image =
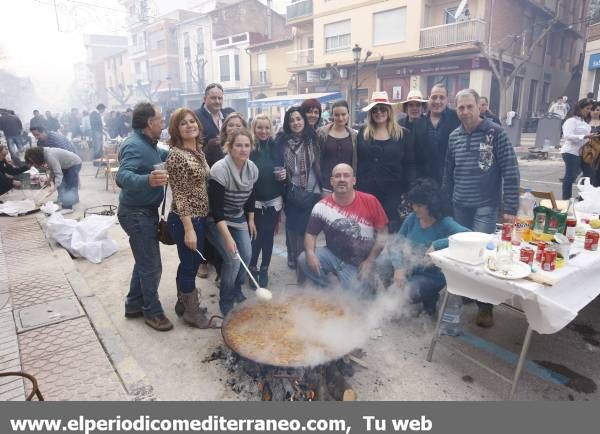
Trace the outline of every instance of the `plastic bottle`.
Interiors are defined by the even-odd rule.
[[[448,299],[446,307],[442,317],[442,321],[441,334],[449,336],[457,336],[462,333],[460,321],[462,304],[462,297],[452,294],[448,294]]]
[[[484,261],[484,265],[487,265],[490,257],[495,257],[496,251],[496,246],[493,241],[490,240],[487,244],[484,251],[483,257]]]
[[[522,241],[531,241],[531,234],[534,216],[534,209],[536,205],[535,197],[532,194],[530,189],[526,189],[524,193],[520,197],[519,202],[519,206],[516,218],[515,229],[513,238],[513,242],[518,244]]]

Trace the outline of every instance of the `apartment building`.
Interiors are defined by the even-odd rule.
[[[299,90],[307,92],[341,91],[351,100],[356,88],[356,70],[358,65],[358,105],[363,107],[373,90],[385,89],[393,100],[402,100],[411,88],[419,89],[426,95],[434,83],[445,83],[452,97],[460,88],[471,87],[491,98],[492,109],[499,110],[501,91],[505,96],[507,110],[515,110],[523,119],[545,110],[551,98],[570,92],[578,77],[576,72],[587,26],[585,19],[588,0],[468,0],[464,9],[457,14],[460,0],[297,0],[287,7],[287,20],[294,36],[293,48],[289,53],[288,70],[299,77]],[[534,41],[551,25],[551,30],[524,65],[511,87],[504,92],[490,65],[490,61],[497,63],[499,49],[504,53],[503,69],[510,72],[519,61],[527,58]],[[491,47],[488,57],[482,53],[482,45]]]
[[[210,13],[212,24],[214,62],[212,66],[212,73],[225,89],[225,104],[244,114],[250,115],[248,103],[251,99],[253,76],[250,47],[264,42],[283,39],[288,35],[285,18],[257,0],[242,0],[233,4],[216,9]],[[281,64],[282,70],[286,67]]]
[[[85,50],[86,54],[85,61],[86,75],[92,78],[92,83],[93,93],[89,98],[95,100],[96,104],[107,100],[108,96],[106,78],[105,74],[104,59],[121,52],[127,48],[127,37],[122,36],[106,35],[88,34],[83,36]]]
[[[593,93],[595,99],[598,99],[600,87],[600,23],[596,23],[590,26],[587,41],[584,64],[582,79],[579,97],[582,98],[586,97],[589,92]]]
[[[104,72],[106,84],[107,97],[106,104],[109,110],[122,110],[127,108],[132,99],[134,90],[130,69],[128,52],[127,48],[115,54],[104,59]]]

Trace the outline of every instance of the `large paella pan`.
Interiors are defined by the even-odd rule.
[[[222,326],[222,334],[226,345],[242,357],[261,364],[282,367],[303,367],[320,365],[340,358],[361,346],[368,337],[368,328],[357,301],[345,295],[321,291],[290,291],[283,294],[274,293],[272,301],[247,300],[231,311],[225,319]]]

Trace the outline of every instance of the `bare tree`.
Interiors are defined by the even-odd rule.
[[[516,40],[524,37],[521,35],[508,36],[512,41],[509,47],[499,47],[494,50],[491,43],[477,42],[477,45],[481,53],[488,61],[494,75],[498,81],[500,89],[500,106],[499,113],[500,117],[504,118],[508,110],[508,92],[515,80],[522,71],[525,64],[529,62],[538,47],[542,45],[553,30],[559,19],[558,12],[564,0],[558,0],[553,18],[546,22],[537,38],[532,42],[530,46],[522,51],[520,56],[516,55],[513,48]],[[513,67],[511,71],[505,67],[505,60],[508,58]],[[490,34],[492,31],[492,25],[493,21],[490,21]]]
[[[142,83],[141,80],[138,80],[137,87],[142,95],[149,101],[147,102],[154,103],[153,99],[162,84],[162,80],[158,80],[157,82],[149,82],[145,84]]]
[[[121,106],[126,106],[128,101],[133,94],[133,86],[131,85],[124,86],[123,84],[119,84],[118,86],[114,87],[109,87],[105,90],[114,98],[118,101]]]

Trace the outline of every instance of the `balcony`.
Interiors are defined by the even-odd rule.
[[[486,35],[486,22],[480,19],[470,19],[472,20],[461,21],[454,23],[425,28],[421,29],[420,36],[420,49],[425,49],[438,48],[475,42],[484,42]]]
[[[272,82],[271,77],[271,71],[269,70],[264,70],[260,71],[253,71],[252,74],[252,87],[270,86]]]
[[[293,3],[287,6],[287,11],[286,15],[288,23],[298,19],[312,16],[313,12],[313,0],[302,0]]]
[[[310,66],[314,64],[314,47],[309,49],[305,49],[288,52],[288,65],[290,68],[303,67]]]

